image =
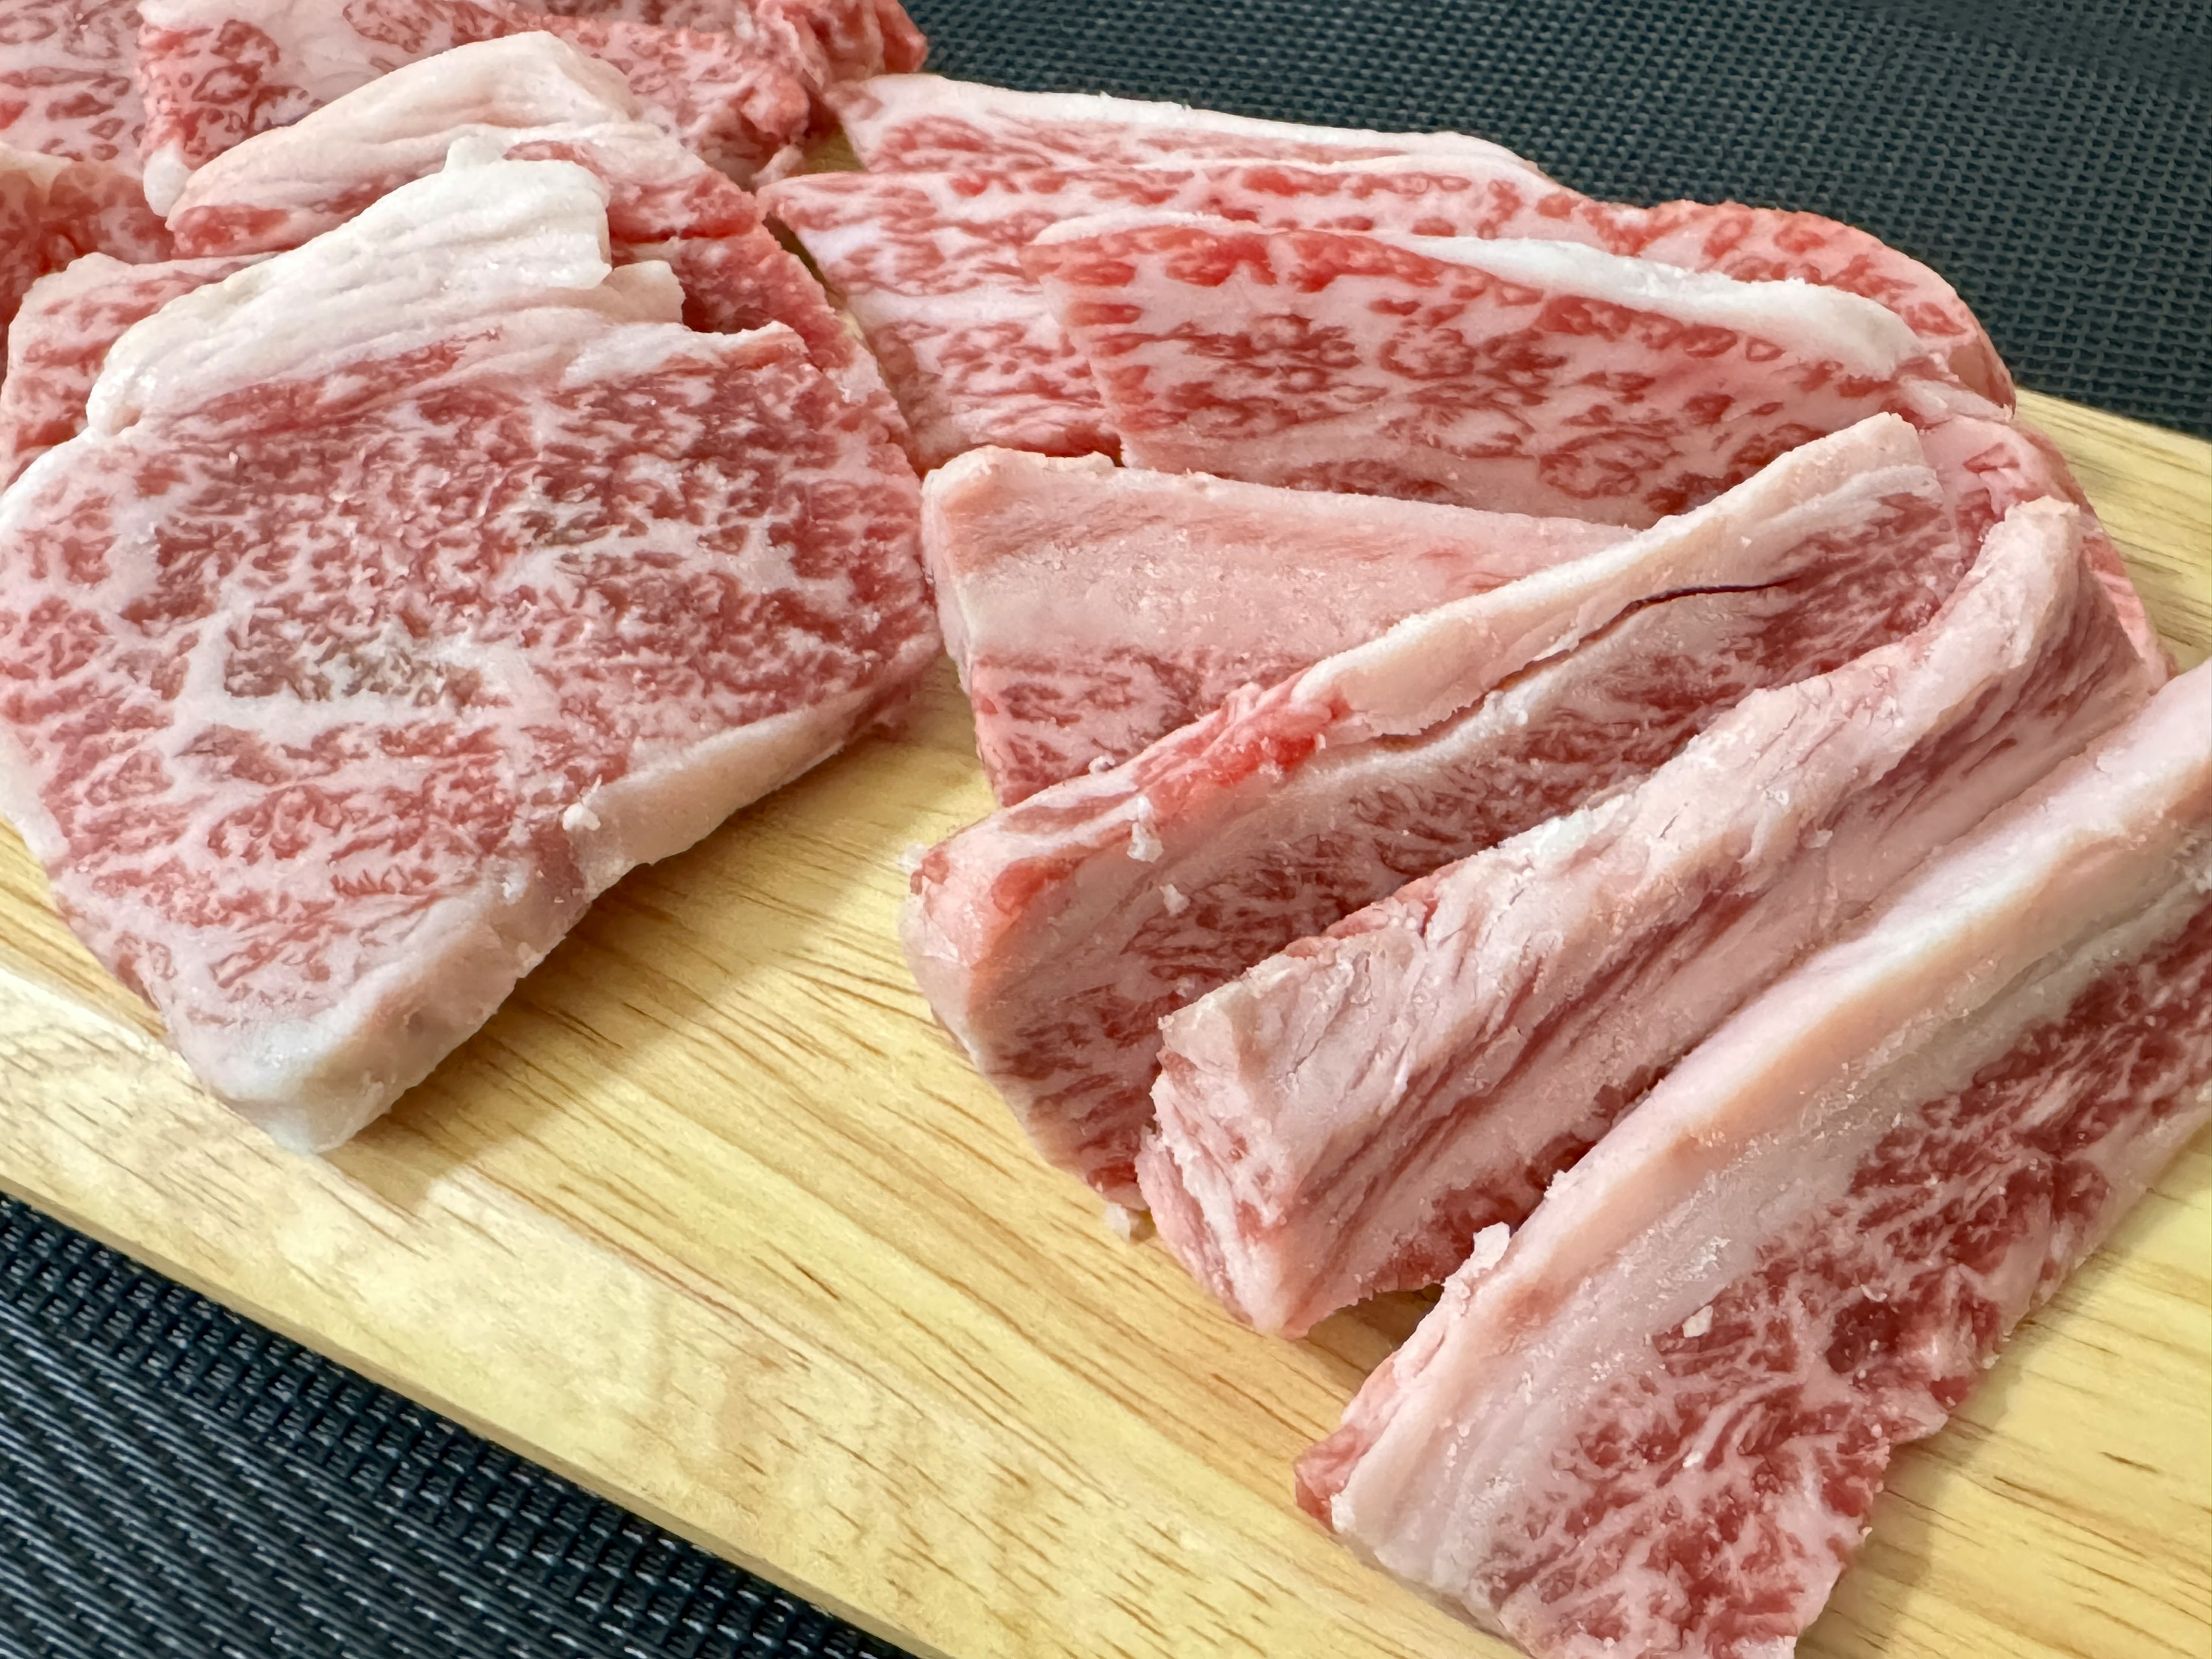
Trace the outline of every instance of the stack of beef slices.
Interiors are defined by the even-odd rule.
[[[16,0],[0,53],[0,342],[31,283],[94,252],[133,264],[166,260],[177,252],[165,222],[191,173],[253,135],[282,127],[398,68],[463,45],[547,31],[621,76],[640,116],[739,185],[795,159],[802,144],[835,120],[827,100],[839,83],[920,66],[927,45],[894,0],[570,0],[542,12],[503,0],[359,0],[341,9],[248,0]]]
[[[924,993],[1048,1160],[1089,1182],[1123,1227],[1134,1210],[1234,1316],[1289,1337],[1374,1293],[1447,1285],[1443,1298],[1298,1471],[1304,1502],[1358,1552],[1537,1655],[1786,1653],[1855,1548],[1893,1447],[1939,1428],[2014,1328],[2082,1260],[2212,1108],[2212,668],[2175,679],[2116,550],[2052,447],[2014,420],[2009,378],[1972,314],[1936,274],[1860,232],[1803,214],[1687,203],[1638,210],[1589,200],[1480,139],[1316,130],[1106,98],[1033,95],[892,75],[833,94],[862,171],[786,177],[763,191],[864,330],[925,459],[924,550],[1000,810],[921,860],[902,927]]]
[[[0,433],[0,804],[46,868],[58,907],[98,957],[160,1011],[172,1039],[207,1087],[292,1146],[327,1149],[370,1121],[478,1025],[602,890],[635,864],[670,854],[902,708],[940,646],[919,545],[920,486],[896,404],[805,266],[766,229],[751,194],[685,141],[698,135],[571,28],[520,25],[390,60],[356,41],[370,13],[351,8],[340,34],[301,46],[309,104],[240,131],[185,123],[214,151],[173,190],[158,258],[91,252],[32,283],[13,321]],[[895,9],[825,10],[815,63],[880,70]],[[594,26],[724,52],[752,26],[734,12],[720,35],[640,19]],[[794,143],[817,118],[817,75],[778,137]],[[244,25],[212,28],[209,51],[253,44]],[[236,84],[212,71],[170,82],[185,89]],[[763,14],[794,39],[805,8]]]

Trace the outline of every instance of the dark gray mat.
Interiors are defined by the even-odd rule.
[[[1254,113],[1393,128],[1464,127],[1508,143],[1579,189],[1637,202],[1685,195],[1808,208],[1865,226],[1938,267],[1966,295],[2024,384],[2212,436],[2212,3],[2125,0],[2102,7],[1965,1],[1472,0],[1415,4],[1127,0],[1121,5],[915,0],[945,72],[1018,85],[1180,98]],[[86,1656],[743,1656],[888,1655],[892,1651],[463,1431],[12,1205],[0,1205],[0,1655],[82,1659]]]

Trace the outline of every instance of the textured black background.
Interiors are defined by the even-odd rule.
[[[1755,0],[1224,1],[914,0],[945,72],[1026,87],[1172,97],[1256,114],[1398,129],[1463,128],[1503,141],[1584,191],[1644,203],[1684,195],[1808,208],[1865,226],[1944,271],[1979,313],[2021,383],[2212,436],[2212,3],[2130,0],[2094,8],[2042,0]],[[0,1655],[82,1656],[889,1656],[893,1650],[15,1205],[0,1202]]]

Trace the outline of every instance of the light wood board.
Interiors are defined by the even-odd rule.
[[[962,1659],[1092,1655],[1355,1659],[1504,1651],[1350,1559],[1291,1506],[1289,1466],[1409,1324],[1403,1303],[1339,1316],[1296,1346],[1245,1332],[1218,1314],[1158,1247],[1117,1242],[1084,1191],[1035,1161],[1000,1107],[932,1024],[892,942],[905,851],[979,815],[988,804],[949,670],[906,740],[868,742],[608,896],[484,1030],[387,1120],[325,1163],[283,1155],[194,1091],[151,1024],[57,923],[21,846],[0,841],[0,1187],[902,1644]],[[2212,1643],[2212,1139],[2198,1139],[2103,1252],[2021,1335],[1948,1431],[1899,1459],[1870,1541],[1802,1652],[1936,1659],[2200,1659]],[[2212,447],[2047,399],[2025,406],[2069,450],[2185,661],[2212,642]]]

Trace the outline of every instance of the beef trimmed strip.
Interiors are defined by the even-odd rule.
[[[1894,1447],[1935,1432],[1968,1395],[2011,1333],[2100,1243],[2212,1108],[2212,667],[2172,682],[2131,722],[1929,863],[1848,939],[1818,953],[1719,1028],[1549,1193],[1500,1255],[1494,1237],[1299,1468],[1300,1499],[1358,1552],[1544,1659],[1612,1650],[1724,1659],[1790,1651],[1860,1542]]]
[[[1954,581],[1961,561],[1940,490],[1905,422],[1885,416],[1795,451],[1710,507],[1584,559],[1422,615],[1265,691],[1251,690],[1110,771],[1054,785],[940,843],[918,868],[902,926],[910,963],[935,1012],[1009,1102],[1044,1156],[1120,1203],[1140,1203],[1132,1164],[1150,1106],[1161,1017],[1277,951],[1433,869],[1641,777],[1747,690],[1820,672],[1924,622]]]
[[[1258,159],[1314,162],[1409,155],[1472,158],[1513,166],[1541,178],[1532,165],[1490,141],[1455,133],[1391,134],[1257,119],[1164,102],[1087,94],[1029,93],[929,75],[882,76],[834,88],[827,94],[858,157],[872,171],[934,171],[983,167],[1006,171],[1094,165],[1174,165],[1205,159]]]
[[[0,790],[72,925],[105,964],[155,1005],[187,1060],[211,1089],[294,1146],[328,1147],[378,1114],[481,1022],[591,901],[632,865],[678,851],[736,809],[827,756],[906,692],[939,644],[918,552],[919,484],[903,458],[779,325],[736,337],[686,331],[665,266],[608,267],[601,185],[569,163],[493,161],[404,185],[342,228],[170,302],[116,343],[92,392],[87,431],[36,460],[0,501]]]
[[[1163,1022],[1157,1137],[1139,1163],[1143,1189],[1167,1245],[1242,1318],[1289,1335],[1374,1292],[1435,1284],[1466,1257],[1478,1232],[1525,1218],[1549,1181],[1597,1141],[1637,1095],[1738,1006],[1869,904],[1917,862],[2128,714],[2157,684],[2081,556],[2079,516],[2066,504],[2042,501],[2015,508],[1988,538],[1972,570],[1924,629],[1820,677],[1748,696],[1637,787],[1435,872],[1259,966]]]
[[[947,642],[975,711],[979,750],[1000,804],[1012,804],[1050,784],[1123,759],[1218,707],[1241,685],[1275,684],[1323,658],[1373,638],[1403,617],[1609,546],[1629,532],[1571,519],[1543,520],[1117,468],[1100,457],[1064,459],[995,448],[973,451],[930,475],[924,485],[923,543]]]
[[[577,162],[607,185],[607,218],[617,264],[664,260],[684,289],[684,321],[703,332],[739,332],[781,321],[801,336],[814,360],[903,443],[905,426],[872,362],[854,340],[805,266],[765,228],[754,198],[644,118],[645,108],[613,70],[549,34],[532,32],[464,46],[391,71],[280,129],[246,139],[191,175],[169,216],[181,252],[209,257],[291,248],[344,222],[398,185],[439,170],[454,143],[466,143],[473,154]]]
[[[143,140],[147,198],[166,215],[191,172],[253,135],[285,126],[394,68],[470,44],[527,33],[549,32],[620,71],[651,118],[708,161],[742,180],[806,131],[818,82],[788,29],[762,26],[749,10],[734,7],[725,27],[708,33],[612,18],[561,16],[501,0],[353,0],[343,8],[316,9],[285,0],[149,0],[140,39],[141,76],[147,106]]]
[[[1913,385],[1942,378],[1904,322],[1869,300],[1797,283],[1740,283],[1566,244],[1266,229],[1182,216],[1131,213],[1065,222],[1041,232],[1022,257],[1085,357],[1127,459],[1144,466],[1643,526],[1710,499],[1796,444],[1881,411],[1915,408]]]
[[[1591,201],[1506,160],[1433,155],[1334,163],[1206,161],[1021,171],[980,159],[953,173],[822,173],[781,181],[763,190],[764,205],[795,234],[872,340],[899,343],[915,372],[893,383],[911,418],[928,421],[927,444],[939,459],[979,441],[1035,442],[1049,452],[1112,446],[1082,355],[1051,320],[1044,295],[1021,268],[1020,249],[1045,227],[1065,220],[1133,209],[1193,213],[1250,224],[1429,236],[1559,240],[1744,280],[1797,279],[1860,295],[1899,314],[1936,360],[2002,407],[2011,404],[2010,380],[1975,318],[1940,276],[1863,232],[1810,214],[1677,201],[1649,209]],[[990,393],[1017,379],[977,331],[992,324],[1035,354],[1024,406],[1012,411]]]

